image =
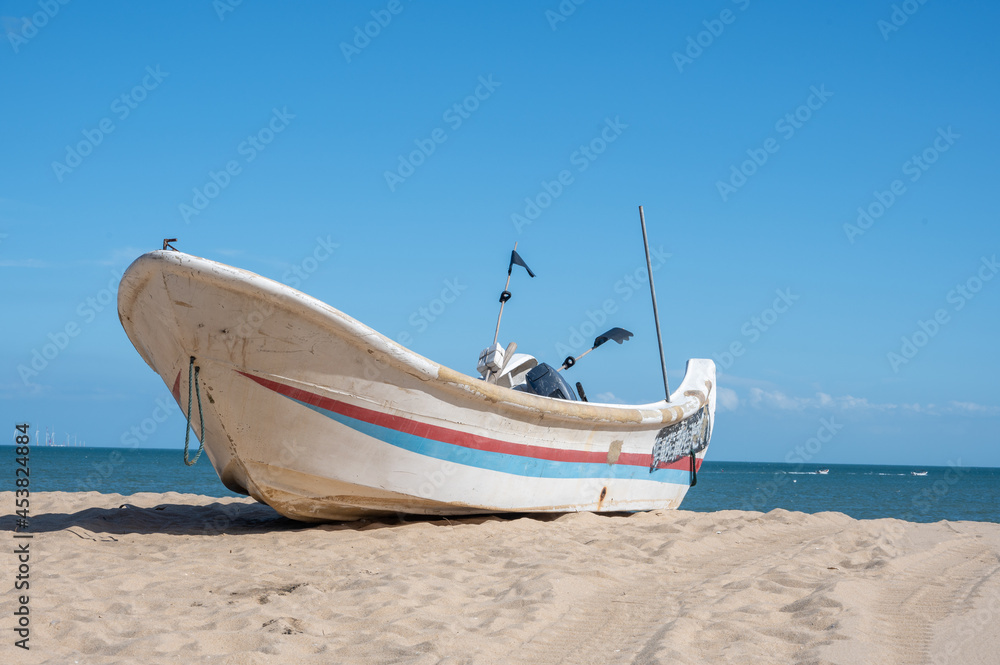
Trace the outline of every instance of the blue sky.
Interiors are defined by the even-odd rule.
[[[171,237],[183,251],[236,265],[291,284],[447,366],[473,374],[478,352],[490,343],[510,249],[515,244],[538,278],[515,272],[500,339],[555,364],[595,331],[622,325],[636,337],[590,354],[570,373],[592,397],[631,403],[655,401],[663,393],[636,206],[646,209],[671,384],[679,384],[687,357],[715,357],[720,366],[720,401],[710,458],[721,460],[1000,465],[997,331],[1000,318],[996,176],[999,47],[994,34],[1000,8],[969,2],[760,2],[652,3],[305,2],[281,6],[244,2],[62,4],[52,2],[0,2],[4,127],[0,168],[0,269],[5,317],[0,395],[8,422],[25,420],[98,445],[122,445],[137,427],[147,447],[181,446],[184,424],[176,409],[160,412],[168,390],[134,351],[118,322],[113,297],[118,277],[133,259]]]

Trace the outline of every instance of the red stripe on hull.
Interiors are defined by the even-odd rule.
[[[561,462],[607,464],[607,453],[569,450],[513,443],[475,435],[369,409],[319,395],[274,381],[242,372],[237,372],[262,386],[287,397],[358,420],[428,439],[472,449]],[[615,464],[644,467],[648,468],[652,460],[652,454],[622,453]],[[660,463],[656,469],[690,470],[690,461],[686,458],[669,464]],[[700,468],[702,460],[696,457],[696,469]]]

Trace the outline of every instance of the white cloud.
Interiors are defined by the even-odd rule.
[[[45,268],[50,267],[49,263],[36,259],[20,259],[16,260],[0,260],[0,267],[27,268]]]
[[[717,402],[723,411],[734,411],[738,408],[740,401],[736,392],[731,389],[719,386],[717,396]]]
[[[950,401],[947,407],[952,413],[967,415],[976,415],[995,416],[1000,415],[1000,406],[989,406],[966,402]]]
[[[142,249],[134,247],[114,248],[107,258],[81,261],[81,265],[94,265],[118,267],[128,265],[137,258],[142,255],[153,249],[161,249],[158,247]]]
[[[911,403],[874,403],[865,398],[861,398],[848,395],[835,397],[819,391],[813,397],[801,397],[789,396],[778,390],[766,390],[754,386],[750,391],[748,403],[755,408],[789,411],[819,410],[849,412],[880,412],[913,413],[936,416],[947,415],[1000,416],[1000,407],[953,401],[944,405]],[[721,388],[718,399],[723,400]]]
[[[132,247],[125,247],[112,250],[102,258],[82,259],[65,265],[86,266],[106,266],[118,268],[124,268],[141,255],[147,252],[151,248],[143,249]],[[7,260],[0,260],[0,267],[29,268],[53,268],[58,266],[50,262],[32,258],[27,259]],[[0,241],[9,236],[0,233]]]

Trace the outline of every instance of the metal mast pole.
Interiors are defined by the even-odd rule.
[[[639,212],[643,238],[649,280],[657,338],[661,363],[661,367],[666,399],[669,404],[670,401],[670,392],[669,387],[659,319],[658,315],[657,300],[655,292],[647,233],[644,218],[643,207],[639,205]]]
[[[500,324],[505,303],[506,303],[506,299],[503,298],[503,294],[510,293],[508,291],[511,278],[512,266],[508,269],[508,276],[502,294],[500,303],[501,305],[498,317],[493,344],[495,345],[497,342]],[[518,242],[515,242],[514,251],[516,251]]]

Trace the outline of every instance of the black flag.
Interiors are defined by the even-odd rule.
[[[607,341],[612,340],[620,344],[630,339],[634,335],[631,332],[619,327],[615,327],[596,338],[594,342],[593,348],[596,348],[602,345]]]
[[[508,274],[510,275],[512,271],[513,265],[517,264],[525,268],[528,273],[530,277],[534,278],[536,276],[527,265],[516,251],[517,250],[512,250],[510,262],[508,270]]]

